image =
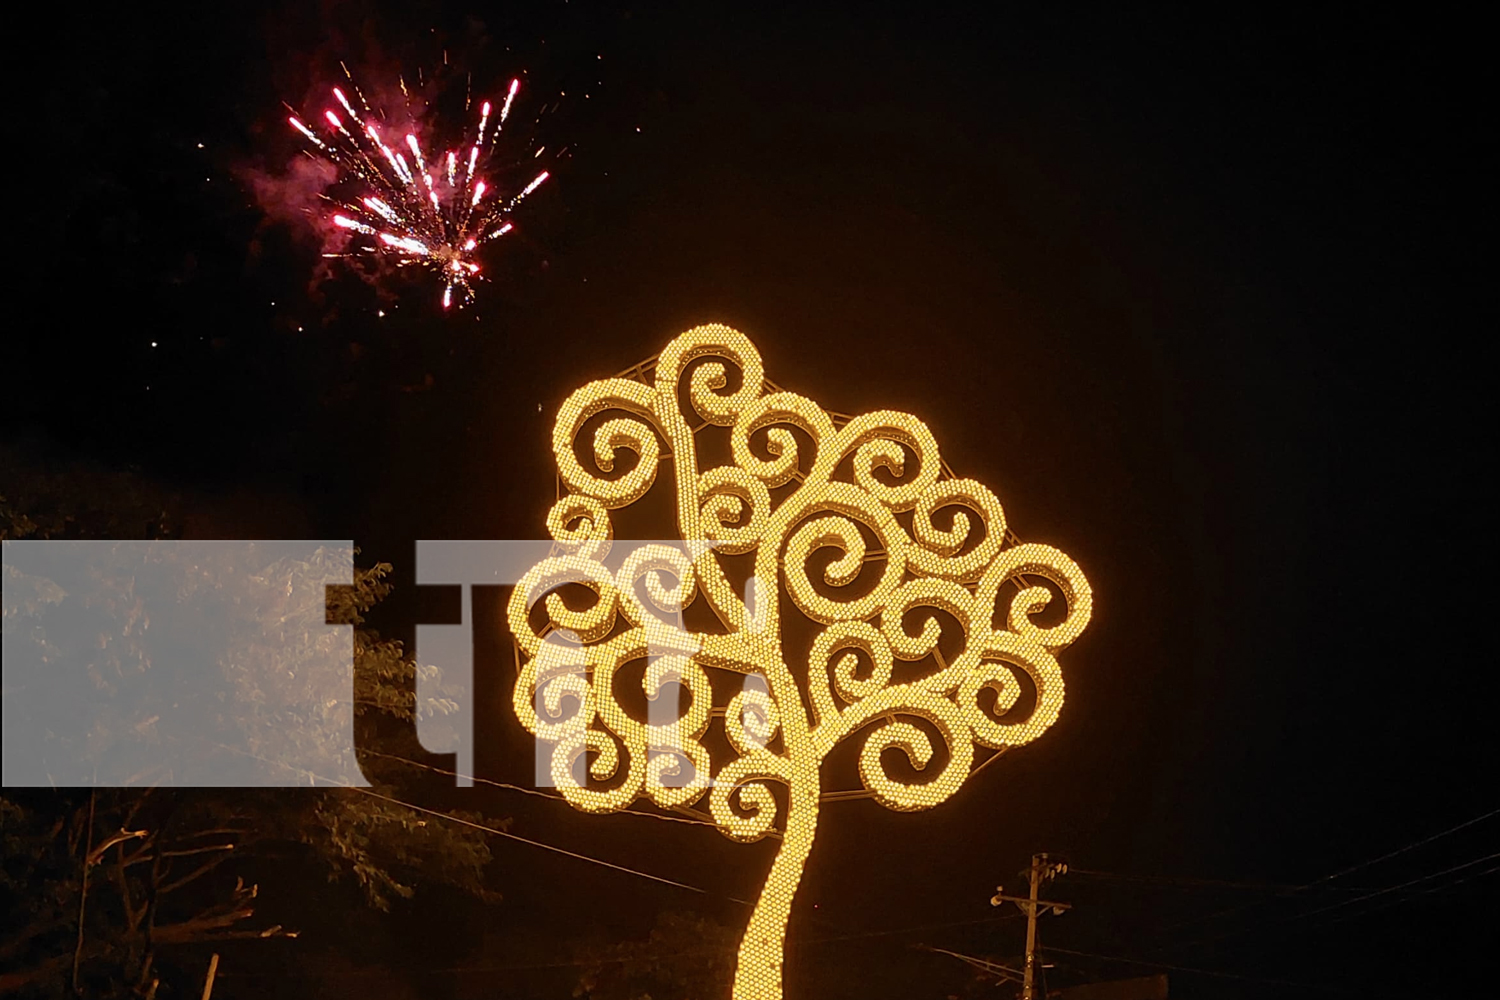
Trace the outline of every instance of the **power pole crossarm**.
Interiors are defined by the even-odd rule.
[[[1068,903],[1044,900],[1033,900],[1028,897],[1018,897],[998,894],[991,898],[991,906],[998,906],[1005,902],[1015,903],[1024,912],[1028,912],[1034,902],[1039,914],[1050,910],[1057,913],[1071,909],[1072,905]]]

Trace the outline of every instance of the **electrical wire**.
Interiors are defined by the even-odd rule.
[[[1385,895],[1402,889],[1438,878],[1500,858],[1500,851],[1435,873],[1419,877],[1400,884],[1371,892],[1349,900],[1344,900],[1316,910],[1306,912],[1289,917],[1285,922],[1291,922],[1308,918]]]
[[[860,932],[809,939],[801,944],[815,944],[892,936],[923,931],[993,923],[1021,919],[1023,914],[1015,913],[968,920],[914,926],[880,931]]]
[[[1407,889],[1500,858],[1500,851],[1393,885],[1367,892],[1358,897],[1343,900],[1317,909],[1290,915],[1271,925],[1272,930],[1303,920]],[[1407,894],[1389,901],[1387,905],[1378,905],[1357,910],[1334,919],[1334,923],[1366,916],[1421,896],[1443,891],[1469,879],[1464,878],[1420,892]],[[1218,941],[1248,932],[1248,928],[1232,928],[1188,941],[1176,947],[1186,949]]]
[[[325,783],[332,787],[345,788],[450,822],[603,867],[704,895],[719,896],[741,905],[751,905],[747,900],[711,892],[705,889],[630,868],[515,834],[501,829],[461,818],[439,810],[435,810],[376,792],[368,788],[335,781],[310,771],[226,745],[215,743],[222,749],[277,765]]]
[[[1500,807],[1452,827],[1376,858],[1355,865],[1319,879],[1309,885],[1316,885],[1322,882],[1329,881],[1400,855],[1452,834],[1495,816],[1500,815]]]
[[[1341,993],[1346,991],[1332,986],[1253,976],[1132,958],[1099,954],[1049,946],[1042,946],[1038,949],[1045,953],[1053,953],[1115,962],[1184,973],[1270,985],[1287,986],[1307,990]]]
[[[366,755],[398,761],[435,773],[451,777],[462,777],[485,786],[529,795],[557,802],[567,803],[562,795],[549,793],[516,785],[464,774],[432,765],[409,758],[373,750],[362,748],[356,752],[360,755]],[[717,824],[710,820],[693,818],[686,816],[671,816],[626,808],[616,811],[624,814],[678,823],[708,826],[717,829]]]
[[[852,940],[904,935],[923,931],[1020,919],[1020,913],[975,919],[913,926],[877,931],[853,933],[804,939],[789,935],[788,942],[795,941],[799,947]],[[499,972],[530,971],[620,964],[636,960],[641,956],[629,956],[624,958],[571,960],[521,964],[481,966],[457,966],[423,971],[436,974],[463,974]],[[712,954],[720,949],[703,948],[673,951],[674,958]],[[388,969],[341,971],[339,977],[390,974]],[[235,972],[232,977],[239,978],[283,977],[285,972],[255,973]],[[308,977],[326,976],[327,973],[304,973]]]
[[[460,818],[444,812],[417,805],[358,786],[346,786],[358,792],[451,822],[593,864],[704,895],[719,895],[705,889],[637,870],[571,851],[482,824]],[[730,901],[749,906],[748,901],[726,896]]]
[[[1075,868],[1070,865],[1066,874],[1098,878],[1106,880],[1165,885],[1184,888],[1235,889],[1285,893],[1295,891],[1303,887],[1292,884],[1261,883],[1169,876],[1144,875],[1108,872]],[[1369,887],[1335,887],[1340,891],[1360,892],[1367,891]]]
[[[1308,886],[1289,883],[1273,883],[1210,879],[1190,877],[1146,875],[1129,873],[1119,873],[1080,869],[1069,866],[1067,874],[1095,878],[1108,882],[1123,882],[1156,886],[1172,889],[1190,890],[1201,889],[1205,891],[1224,890],[1240,890],[1289,895],[1308,889]],[[1366,885],[1352,886],[1320,886],[1319,891],[1334,893],[1361,893],[1373,891],[1381,887]],[[1260,901],[1254,901],[1244,906],[1257,905]]]
[[[1352,873],[1375,865],[1463,830],[1500,814],[1500,807],[1384,854],[1342,869],[1295,887],[1278,898],[1290,898]],[[1163,932],[1191,923],[1198,924],[1239,913],[1262,904],[1266,900],[1257,900],[1217,911],[1202,917],[1196,917],[1176,922],[1163,928]],[[1179,946],[1184,948],[1229,936],[1234,931],[1227,931],[1216,935],[1195,939]],[[1154,951],[1159,952],[1170,946],[1158,946]]]
[[[1446,891],[1464,883],[1487,877],[1500,871],[1500,866],[1495,866],[1480,872],[1454,880],[1436,887],[1396,898],[1358,912],[1337,917],[1326,921],[1327,924],[1337,924],[1373,913],[1385,911],[1401,904],[1421,897]]]
[[[1024,982],[1022,975],[1015,970],[991,961],[949,950],[925,945],[918,945],[919,949],[956,958],[971,966],[1005,981],[1014,982]]]

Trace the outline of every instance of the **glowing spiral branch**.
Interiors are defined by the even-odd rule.
[[[1083,632],[1093,608],[1089,584],[1069,557],[1045,545],[1006,543],[1005,515],[993,493],[973,480],[944,478],[936,440],[912,415],[883,410],[839,423],[805,396],[766,391],[759,354],[747,337],[715,324],[690,330],[666,346],[647,383],[621,377],[588,384],[566,399],[554,424],[553,449],[565,494],[548,515],[547,527],[562,553],[534,567],[512,595],[507,616],[523,657],[513,705],[522,724],[551,746],[551,773],[564,798],[583,811],[614,812],[640,797],[673,809],[707,797],[714,823],[732,840],[754,841],[781,827],[781,843],[741,944],[733,991],[734,1000],[780,1000],[783,941],[791,906],[816,833],[824,759],[844,739],[861,739],[857,773],[871,796],[891,810],[930,809],[952,796],[969,775],[977,747],[1001,749],[1028,744],[1053,724],[1062,706],[1063,681],[1056,655]],[[651,556],[650,566],[677,579],[670,593],[660,577],[647,587],[651,601],[680,609],[700,597],[722,628],[693,634],[649,614],[636,589],[643,560],[632,554],[617,572],[598,561],[613,535],[610,511],[638,501],[651,490],[665,458],[671,461],[678,527],[688,554]],[[670,724],[642,723],[620,707],[615,676],[652,649],[670,648],[675,679],[688,690],[687,714]],[[710,719],[707,668],[743,674],[745,687],[723,710],[725,734],[737,757],[716,768],[701,740]],[[731,464],[700,468],[694,430],[712,424],[729,429]],[[818,630],[805,663],[783,643],[789,613]],[[598,598],[586,611],[573,611],[550,589],[582,581]],[[584,753],[594,753],[593,777],[617,782],[605,791],[582,784],[573,765]],[[751,581],[734,586],[723,555],[752,555]],[[1047,580],[1067,604],[1062,621],[1040,627],[1032,619],[1054,599]],[[958,624],[958,653],[946,660],[939,648],[948,618]],[[899,751],[919,778],[892,775],[887,750]],[[897,674],[897,661],[929,662],[932,668]],[[663,675],[648,665],[645,695],[650,698]],[[635,453],[628,472],[613,474],[620,451]],[[557,646],[548,636],[577,635],[582,645]],[[812,454],[802,455],[793,428],[812,441]],[[818,574],[809,572],[825,549],[834,552]],[[538,630],[531,615],[540,604],[548,622]],[[736,390],[728,391],[730,366],[739,369]],[[771,785],[785,787],[783,806]]]

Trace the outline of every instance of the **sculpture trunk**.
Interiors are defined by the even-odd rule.
[[[733,1000],[780,1000],[782,994],[783,948],[790,911],[816,833],[820,792],[814,782],[811,788],[792,788],[787,823],[782,842],[754,910],[740,947],[733,988]]]

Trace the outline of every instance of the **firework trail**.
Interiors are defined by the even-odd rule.
[[[333,225],[365,239],[361,251],[394,255],[399,264],[427,266],[443,278],[442,307],[451,308],[458,289],[460,307],[473,300],[473,283],[481,269],[474,259],[480,247],[514,229],[509,214],[550,176],[544,170],[517,194],[503,199],[481,178],[519,90],[519,80],[512,80],[503,103],[492,123],[492,103],[483,101],[478,125],[466,152],[445,149],[436,159],[429,160],[415,131],[386,135],[383,114],[374,113],[350,79],[360,112],[339,87],[331,92],[344,114],[325,109],[318,132],[295,113],[287,121],[324,157],[368,190],[351,201],[327,198],[341,210],[332,215]]]

